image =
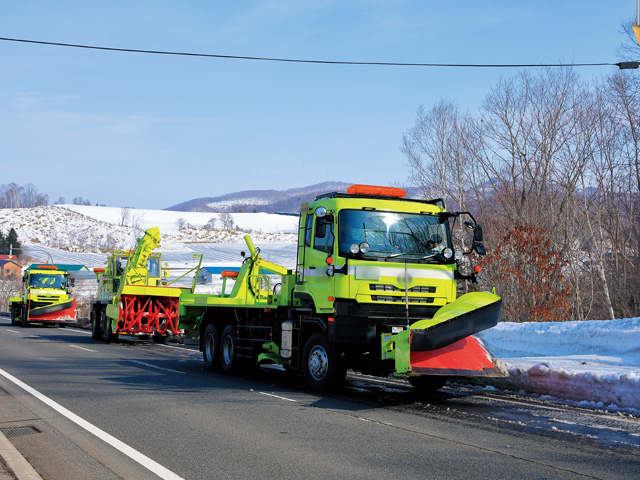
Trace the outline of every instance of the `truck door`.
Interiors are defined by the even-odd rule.
[[[335,220],[333,215],[328,214],[321,216],[308,214],[305,234],[304,271],[304,283],[312,297],[318,310],[333,309],[334,295],[335,297],[334,277],[327,275],[328,266],[327,257],[335,258],[334,252],[335,246]]]

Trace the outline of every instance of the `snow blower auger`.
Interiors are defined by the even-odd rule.
[[[69,273],[55,265],[33,265],[24,273],[21,297],[10,298],[10,307],[12,324],[21,323],[25,328],[30,323],[55,324],[62,326],[70,324],[76,324],[77,318],[76,300],[71,297],[74,280],[70,278]]]
[[[92,338],[109,342],[115,341],[120,334],[134,335],[140,338],[152,337],[156,343],[165,343],[168,336],[173,336],[183,333],[178,324],[179,296],[185,292],[193,293],[202,259],[201,255],[198,265],[171,283],[167,281],[169,274],[167,270],[161,270],[161,253],[152,251],[159,246],[160,239],[159,228],[153,227],[146,231],[144,237],[139,239],[135,250],[129,251],[115,250],[106,263],[106,267],[94,269],[99,285],[98,299],[91,304]],[[170,284],[194,271],[195,275],[191,288],[172,287]]]

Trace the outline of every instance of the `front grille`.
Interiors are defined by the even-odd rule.
[[[404,292],[405,290],[400,288],[393,285],[379,284],[370,284],[369,287],[371,291],[397,292]],[[408,292],[413,293],[436,293],[436,287],[432,286],[417,286],[409,289]]]
[[[391,296],[375,295],[371,296],[372,301],[377,302],[400,303],[405,303],[405,297],[399,296]],[[430,304],[434,302],[434,298],[429,298],[409,297],[408,299],[410,304]]]

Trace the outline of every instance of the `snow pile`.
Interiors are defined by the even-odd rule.
[[[535,323],[502,323],[478,335],[509,372],[509,379],[483,379],[481,383],[504,389],[519,390],[571,400],[585,406],[640,409],[640,318],[602,321]]]

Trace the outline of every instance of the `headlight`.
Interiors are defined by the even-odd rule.
[[[447,248],[444,249],[442,253],[445,259],[449,259],[453,256],[453,252],[452,249],[447,247]]]
[[[369,252],[370,250],[370,245],[366,242],[362,242],[359,246],[359,251],[363,254],[365,254]]]
[[[353,254],[357,254],[359,251],[359,245],[354,243],[350,247],[350,252]]]

